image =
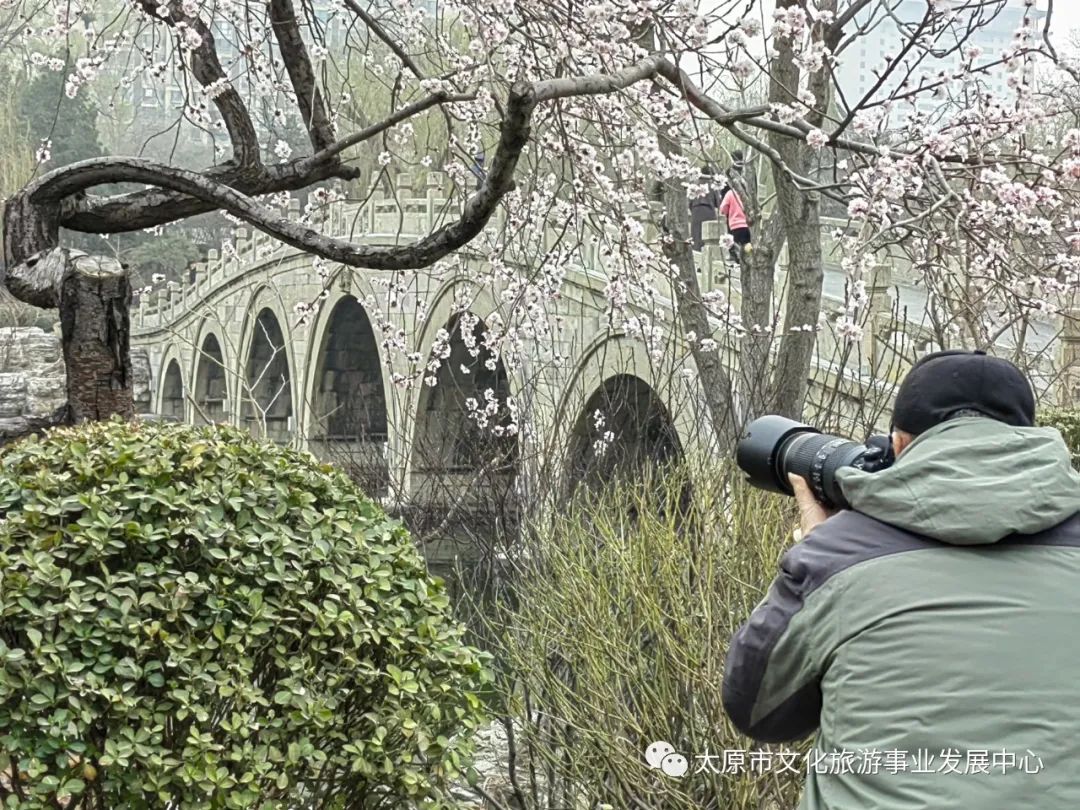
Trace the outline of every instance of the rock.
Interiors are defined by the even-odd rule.
[[[49,376],[36,376],[28,378],[27,385],[27,392],[26,411],[30,414],[46,414],[65,404],[67,399],[63,367],[52,368]]]
[[[501,721],[495,720],[477,731],[475,737],[476,747],[473,764],[478,776],[478,781],[484,792],[509,810],[521,810],[520,803],[516,800],[512,784],[509,778],[509,744],[505,727]],[[492,805],[466,783],[462,781],[453,785],[451,791],[455,797],[466,802],[470,810],[492,810]],[[519,742],[517,767],[522,787],[526,786],[526,780],[521,775],[526,773],[528,765]],[[515,737],[519,740],[523,737],[520,721],[514,720]],[[542,792],[542,778],[538,780]]]
[[[36,327],[13,327],[0,329],[0,368],[4,371],[34,371],[59,361],[61,357],[61,341],[54,335],[49,334]]]
[[[0,418],[25,416],[27,400],[27,381],[25,373],[18,372],[14,373],[0,373]]]
[[[62,355],[62,344],[59,335],[47,333],[36,327],[12,327],[0,329],[0,420],[5,420],[10,430],[22,420],[29,422],[52,418],[56,410],[66,404],[66,378]],[[146,351],[132,352],[133,390],[136,413],[150,411],[151,381],[149,358]]]
[[[135,350],[132,354],[133,386],[133,393],[136,413],[149,412],[151,403],[151,374],[149,356],[145,350],[141,351]]]

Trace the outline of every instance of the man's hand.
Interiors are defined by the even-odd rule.
[[[836,512],[826,509],[815,497],[804,477],[789,474],[789,478],[800,514],[800,523],[799,530],[802,534],[796,538],[800,540]]]

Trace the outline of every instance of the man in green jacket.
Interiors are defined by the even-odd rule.
[[[802,810],[1075,810],[1080,807],[1080,476],[1072,469],[1069,452],[1057,430],[1034,427],[1035,404],[1030,383],[1014,365],[982,353],[940,352],[923,358],[903,381],[894,406],[892,440],[897,459],[890,468],[873,474],[847,468],[837,475],[851,509],[827,516],[801,479],[793,480],[802,515],[803,538],[782,557],[780,576],[730,644],[722,693],[726,710],[738,729],[761,742],[796,741],[817,733],[809,756]]]

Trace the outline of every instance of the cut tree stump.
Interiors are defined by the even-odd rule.
[[[114,259],[64,248],[54,248],[31,257],[7,271],[6,286],[19,299],[39,307],[59,309],[63,353],[67,371],[68,423],[106,419],[115,414],[128,419],[134,416],[129,314],[132,292],[126,268]]]

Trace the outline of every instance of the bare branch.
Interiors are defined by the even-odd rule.
[[[685,100],[713,120],[724,126],[736,137],[752,148],[765,155],[787,174],[798,187],[804,190],[819,189],[819,184],[812,180],[793,171],[776,150],[760,139],[746,132],[735,124],[742,122],[755,125],[766,119],[760,119],[761,115],[769,110],[768,105],[762,105],[734,111],[728,109],[702,92],[686,73],[672,63],[665,61],[659,67],[659,73],[676,86]],[[796,129],[798,140],[804,139],[803,134]],[[843,199],[836,195],[837,200]]]
[[[419,79],[424,79],[424,74],[409,54],[404,51],[371,15],[366,12],[355,0],[345,0],[345,5],[364,22],[371,32],[389,47],[404,65]]]
[[[382,121],[372,125],[331,145],[312,156],[311,162],[318,163],[328,160],[348,148],[371,138],[401,122],[437,104],[470,101],[476,97],[472,94],[451,95],[444,92],[437,92],[404,107]]]

